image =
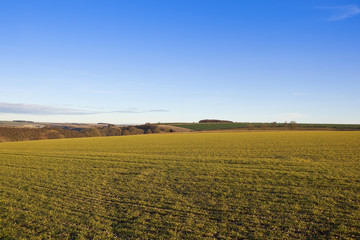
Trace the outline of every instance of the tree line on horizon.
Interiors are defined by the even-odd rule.
[[[174,130],[170,128],[162,128],[156,125],[148,123],[143,125],[121,127],[109,124],[108,126],[99,127],[83,128],[71,128],[67,127],[63,128],[59,127],[29,128],[5,127],[0,127],[0,142],[15,141],[40,140],[52,139],[73,138],[89,137],[112,136],[121,136],[128,135],[145,134],[149,134],[165,132],[174,132]]]

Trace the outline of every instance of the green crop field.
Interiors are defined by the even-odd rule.
[[[278,132],[197,133],[179,134],[141,135],[120,137],[69,139],[0,143],[0,239],[245,239],[360,239],[360,132],[312,132],[283,131]]]
[[[196,131],[209,131],[213,130],[234,129],[264,129],[262,128],[271,129],[287,129],[291,126],[289,124],[279,123],[272,124],[270,123],[248,123],[244,122],[234,123],[223,123],[184,123],[183,124],[179,123],[169,124],[174,126],[179,127],[190,129]],[[355,130],[360,131],[360,124],[311,124],[297,123],[296,126],[297,129],[317,129],[340,130]]]
[[[173,124],[173,126],[186,128],[189,129],[196,131],[213,130],[226,129],[241,128],[245,128],[250,124],[248,123],[192,123],[188,124]],[[262,124],[255,124],[255,126],[259,126]]]

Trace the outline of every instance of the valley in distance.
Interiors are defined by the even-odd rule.
[[[198,131],[252,131],[256,130],[260,131],[279,130],[301,130],[356,131],[360,131],[360,124],[320,124],[298,123],[293,121],[281,123],[273,122],[269,123],[263,122],[235,122],[227,120],[209,119],[205,119],[195,123],[183,123],[179,122],[173,123],[154,123],[138,124],[134,125],[128,124],[117,125],[109,123],[62,123],[36,122],[25,120],[0,121],[0,142],[11,141],[38,140],[65,138],[90,137],[111,136],[132,135],[158,133],[187,132]]]

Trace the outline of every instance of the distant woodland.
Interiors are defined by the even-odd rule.
[[[200,120],[199,123],[233,123],[233,121],[225,120],[209,119],[202,119],[204,120]]]
[[[85,128],[55,127],[33,128],[5,127],[0,127],[0,142],[13,141],[41,140],[51,139],[72,138],[88,137],[111,136],[133,135],[138,134],[149,134],[165,132],[174,132],[174,130],[170,128],[162,128],[156,125],[151,124],[147,123],[148,124],[142,125],[121,127],[114,125],[109,124],[108,126],[96,127]]]

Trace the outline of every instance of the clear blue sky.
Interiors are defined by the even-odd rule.
[[[137,123],[154,122],[191,122],[206,118],[211,118],[253,122],[288,121],[324,123],[360,123],[360,1],[351,0],[300,0],[129,0],[52,0],[0,0],[0,120],[24,119],[32,121]]]

